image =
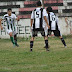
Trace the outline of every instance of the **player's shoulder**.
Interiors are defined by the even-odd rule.
[[[35,9],[30,13],[35,13],[33,12],[37,10]]]
[[[8,14],[5,14],[4,17],[8,16]]]
[[[45,10],[47,9],[43,8],[41,9]]]
[[[55,15],[56,19],[58,19],[58,17],[54,12],[50,12],[51,15]]]
[[[35,8],[33,11],[40,10],[44,10],[44,8],[40,7]]]
[[[35,11],[36,11],[36,9],[32,10]]]
[[[42,8],[39,10],[46,11],[46,9],[44,8]]]
[[[16,16],[13,12],[12,15],[12,16]]]
[[[44,8],[42,8],[45,13],[46,11],[46,9]]]
[[[16,15],[13,13],[10,15],[14,18],[16,18]]]
[[[55,15],[55,16],[57,15],[53,12],[49,12],[50,15]]]
[[[55,16],[55,13],[53,12],[48,12],[53,15],[54,14]]]

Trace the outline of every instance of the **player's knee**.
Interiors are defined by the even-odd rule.
[[[45,40],[49,39],[47,38],[49,37],[45,36]]]
[[[12,33],[9,33],[10,37],[12,37]]]
[[[32,36],[31,41],[34,41],[34,37],[33,38]]]
[[[59,36],[60,40],[62,37],[63,36]]]

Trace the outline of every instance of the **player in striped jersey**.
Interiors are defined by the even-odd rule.
[[[46,16],[46,10],[40,7],[42,6],[40,1],[38,1],[37,3],[37,7],[33,12],[32,10],[31,19],[31,23],[32,35],[30,43],[30,51],[32,51],[34,39],[36,35],[37,37],[37,33],[40,32],[43,37],[45,38],[46,50],[49,51],[48,46],[48,39],[46,33],[45,35],[44,27],[45,27],[43,23],[43,19],[44,19],[46,23],[48,28],[49,28],[49,27]]]
[[[50,26],[50,29],[48,29],[48,35],[50,35],[52,31],[54,34],[54,35],[60,38],[66,49],[66,47],[67,47],[65,42],[61,34],[60,29],[58,22],[58,18],[53,12],[52,8],[50,7],[48,7],[47,10],[47,16],[48,22]]]
[[[17,18],[16,15],[12,13],[12,9],[10,7],[7,11],[7,14],[4,15],[2,19],[0,19],[0,24],[1,26],[1,21],[4,20],[6,21],[7,25],[7,33],[8,33],[13,44],[13,45],[18,47],[19,45],[17,43],[17,35],[16,31],[15,20],[19,21],[19,20],[18,16]]]

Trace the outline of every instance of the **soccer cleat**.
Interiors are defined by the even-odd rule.
[[[46,51],[50,51],[49,48],[46,48]]]
[[[31,47],[30,52],[32,52],[32,48]]]
[[[15,46],[17,45],[13,44],[13,48],[15,48]]]
[[[50,46],[46,47],[46,51],[49,51],[49,47]]]
[[[18,44],[14,44],[18,47],[20,46]]]
[[[43,47],[46,48],[46,46]],[[50,46],[47,47],[50,48]]]
[[[64,47],[67,48],[67,46]]]

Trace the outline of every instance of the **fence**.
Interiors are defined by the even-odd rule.
[[[19,17],[21,18],[19,22],[16,22],[17,29],[18,37],[29,37],[31,35],[30,24],[30,18],[32,10],[34,10],[36,7],[36,2],[40,0],[33,1],[35,0],[25,0],[27,1],[21,0],[22,1],[18,0],[15,0],[10,2],[8,1],[6,1],[0,2],[0,17],[2,18],[4,14],[6,14],[8,6],[9,7],[11,7],[13,12],[14,13]],[[41,0],[42,3],[45,8],[49,6],[51,6],[53,8],[53,12],[58,16],[59,16],[59,23],[62,35],[63,34],[64,35],[68,35],[72,34],[72,23],[71,16],[72,12],[71,14],[72,11],[71,10],[72,6],[71,5],[72,1],[70,0],[71,1],[67,0]],[[9,37],[6,31],[6,22],[4,21],[2,22],[3,28],[2,32],[0,29],[0,38],[9,38]]]

